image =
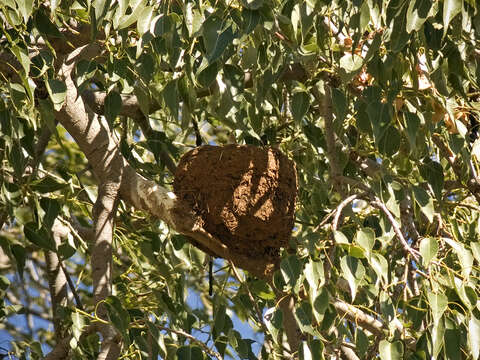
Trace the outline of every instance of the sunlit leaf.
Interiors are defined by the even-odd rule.
[[[403,359],[403,357],[404,351],[402,342],[398,341],[393,342],[389,342],[386,340],[381,340],[379,344],[379,348],[380,358],[383,360],[398,360]]]
[[[436,239],[432,238],[425,238],[420,242],[420,246],[419,248],[422,258],[422,264],[426,267],[428,266],[430,262],[436,255],[438,251],[438,243]]]
[[[438,324],[441,318],[447,307],[448,300],[446,296],[442,294],[435,293],[429,292],[427,295],[428,300],[432,313],[435,325],[436,324]]]

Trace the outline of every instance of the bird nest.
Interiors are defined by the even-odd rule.
[[[295,164],[277,149],[243,145],[209,146],[196,147],[182,156],[177,168],[174,183],[174,191],[178,199],[186,203],[200,220],[202,228],[226,246],[232,260],[243,259],[237,265],[244,268],[250,269],[255,261],[258,272],[266,272],[265,268],[274,266],[277,262],[280,248],[287,248],[293,226],[297,184]],[[199,248],[214,256],[222,256],[194,241]],[[250,258],[252,264],[247,264]]]

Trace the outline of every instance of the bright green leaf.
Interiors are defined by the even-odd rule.
[[[398,360],[403,359],[404,349],[403,350],[403,345],[401,341],[388,342],[387,340],[381,340],[379,344],[379,350],[380,358],[383,360]]]
[[[425,238],[421,241],[419,249],[422,257],[422,262],[423,266],[428,267],[428,266],[430,262],[436,255],[439,249],[437,240],[434,238]]]
[[[434,293],[432,292],[428,292],[427,295],[428,300],[435,324],[438,324],[441,318],[447,307],[448,301],[447,297],[443,294]]]

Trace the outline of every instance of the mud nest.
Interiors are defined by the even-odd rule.
[[[187,203],[201,220],[203,228],[228,247],[230,254],[255,259],[262,257],[268,262],[278,257],[279,249],[288,245],[294,222],[294,215],[297,186],[296,170],[294,163],[278,150],[273,148],[266,148],[244,145],[229,145],[225,146],[201,146],[187,153],[181,158],[176,171],[173,190],[179,199]],[[214,256],[219,256],[200,244],[195,245]]]

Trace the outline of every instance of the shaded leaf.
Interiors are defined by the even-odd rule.
[[[365,275],[365,269],[361,261],[357,258],[350,256],[344,256],[341,260],[340,264],[341,266],[343,276],[347,281],[349,285],[351,291],[352,301],[354,300],[357,292],[358,287],[362,280]]]
[[[280,266],[281,273],[286,283],[293,288],[295,287],[299,279],[301,272],[301,264],[299,260],[296,255],[291,255],[286,258],[282,259]]]
[[[412,188],[414,195],[414,197],[417,203],[420,207],[422,211],[428,219],[430,223],[433,222],[435,211],[434,207],[433,200],[424,189],[418,186],[413,186]]]
[[[52,192],[63,189],[63,188],[67,186],[67,183],[63,182],[62,183],[59,179],[48,176],[38,180],[33,181],[30,185],[31,189],[40,193],[47,193]]]
[[[292,96],[291,107],[292,116],[299,125],[307,113],[309,109],[310,105],[309,95],[303,91],[299,91]]]

